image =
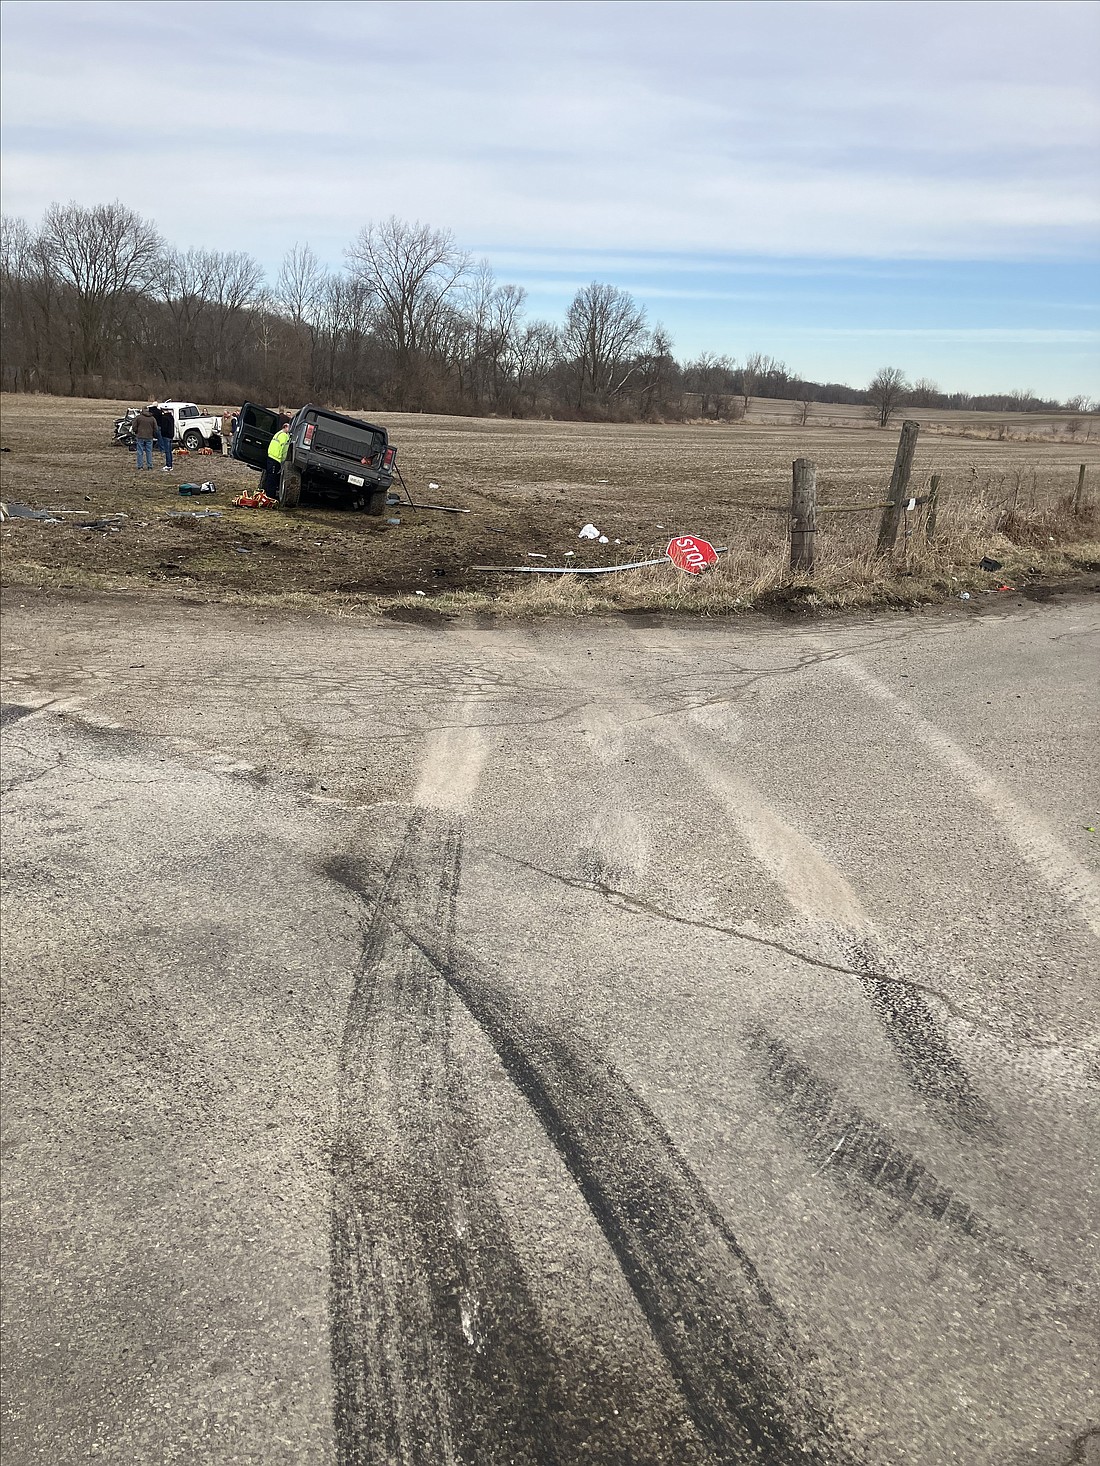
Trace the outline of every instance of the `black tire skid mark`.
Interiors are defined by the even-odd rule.
[[[910,1088],[935,1116],[966,1136],[997,1142],[1003,1138],[992,1107],[975,1087],[962,1062],[952,1050],[939,1021],[922,995],[876,971],[876,957],[868,942],[858,942],[850,948],[849,956],[853,969],[859,973],[872,1010],[905,1075]]]
[[[372,929],[401,935],[449,984],[490,1041],[507,1073],[527,1100],[569,1170],[613,1250],[705,1443],[721,1463],[767,1462],[769,1466],[831,1466],[854,1457],[813,1382],[812,1365],[795,1342],[780,1309],[725,1220],[654,1115],[615,1067],[561,1025],[550,1028],[526,1010],[506,981],[472,953],[441,937],[422,913],[395,905],[390,891],[352,862],[336,859],[327,865],[327,875],[375,906]]]
[[[0,704],[0,730],[3,730],[37,711],[35,707],[9,702]]]
[[[895,1205],[886,1220],[892,1226],[908,1213],[956,1233],[1014,1263],[1022,1264],[1038,1277],[1070,1293],[1076,1302],[1083,1301],[1085,1291],[1080,1285],[1064,1279],[1026,1249],[1011,1241],[910,1151],[898,1145],[887,1131],[841,1095],[838,1087],[818,1075],[778,1037],[760,1026],[748,1034],[748,1051],[756,1060],[755,1074],[762,1087],[780,1102],[780,1115],[820,1174],[825,1174],[843,1186],[874,1192]]]
[[[333,1157],[334,1185],[331,1243],[331,1301],[335,1431],[339,1466],[378,1466],[389,1462],[462,1463],[516,1462],[518,1466],[550,1466],[560,1460],[553,1421],[561,1414],[539,1320],[495,1203],[480,1154],[466,1142],[468,1103],[450,1050],[450,991],[432,966],[381,918],[384,902],[401,899],[412,859],[428,838],[436,852],[435,924],[451,941],[461,869],[461,843],[450,831],[440,844],[415,818],[387,875],[384,894],[366,936],[362,968],[349,1009],[342,1056],[340,1130]]]

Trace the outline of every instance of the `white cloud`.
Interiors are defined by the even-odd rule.
[[[348,239],[367,219],[392,212],[452,227],[465,239],[575,248],[804,254],[998,257],[1082,252],[1096,238],[1100,204],[1091,162],[1098,132],[1097,87],[1084,59],[1098,13],[1085,6],[1001,5],[991,26],[988,7],[969,5],[284,5],[261,13],[257,6],[160,4],[150,15],[156,43],[145,66],[135,64],[133,5],[7,5],[3,110],[7,138],[6,207],[33,216],[53,199],[123,197],[182,239],[206,231],[264,253],[271,238]]]

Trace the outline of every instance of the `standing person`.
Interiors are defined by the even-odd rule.
[[[158,426],[152,407],[145,407],[137,415],[133,427],[136,457],[135,470],[139,470],[144,467],[153,470],[152,456],[153,444],[158,438]]]
[[[222,456],[229,457],[232,437],[236,422],[235,417],[227,411],[221,416],[220,429]]]
[[[290,445],[289,423],[284,421],[278,432],[270,440],[268,448],[268,459],[262,483],[263,491],[273,498],[277,498],[283,463],[288,456]]]
[[[150,409],[156,421],[158,429],[158,440],[159,446],[165,457],[164,472],[170,472],[173,465],[172,449],[175,432],[175,418],[170,410],[159,406],[155,406]]]

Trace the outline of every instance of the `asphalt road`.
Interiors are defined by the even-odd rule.
[[[1093,599],[842,622],[340,622],[179,603],[70,599],[9,593],[3,625],[4,997],[4,1449],[7,1466],[85,1461],[703,1466],[707,1463],[1050,1466],[1100,1462],[1097,1015],[1100,606]]]

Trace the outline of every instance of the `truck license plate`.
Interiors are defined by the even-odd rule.
[[[363,486],[365,482],[364,477],[355,475],[348,475],[348,482],[350,485]]]

